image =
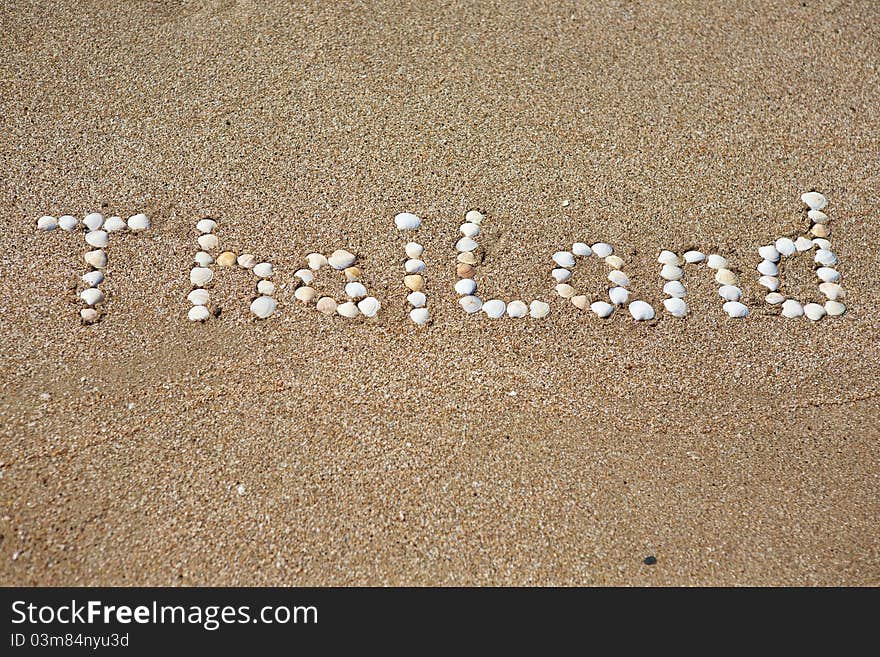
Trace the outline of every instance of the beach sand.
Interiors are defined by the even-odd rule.
[[[0,583],[26,585],[428,585],[880,585],[880,269],[878,265],[880,182],[880,7],[875,2],[809,2],[559,3],[20,2],[0,12],[0,254]],[[623,311],[604,322],[552,294],[550,255],[579,239],[613,242],[639,295],[660,311],[659,249],[718,251],[742,272],[750,319],[728,319],[709,276],[689,274],[688,318],[636,323]],[[849,312],[817,323],[782,319],[764,302],[755,271],[758,246],[808,227],[799,195],[813,188],[825,193]],[[279,313],[265,322],[249,315],[254,277],[242,271],[220,277],[213,293],[223,315],[203,325],[185,321],[198,218],[215,217],[223,245],[276,263]],[[293,274],[308,251],[352,250],[384,309],[369,323],[325,318],[292,300]],[[35,231],[38,216],[92,212],[150,215],[150,232],[110,238],[106,314],[96,326],[80,325],[75,287],[84,270],[82,237]],[[471,207],[485,210],[480,295],[550,301],[553,313],[542,321],[464,316],[452,288],[458,224]],[[402,277],[403,242],[391,219],[405,209],[421,215],[433,324],[419,331],[408,319]],[[786,269],[786,289],[806,301],[819,297],[806,256]],[[600,288],[600,266],[578,270]]]

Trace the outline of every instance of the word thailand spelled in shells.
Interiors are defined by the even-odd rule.
[[[831,249],[829,217],[824,211],[827,199],[816,191],[801,195],[811,227],[808,235],[780,238],[757,249],[759,263],[753,273],[767,293],[764,300],[784,318],[807,318],[813,321],[845,313],[836,256]],[[575,241],[569,248],[551,254],[550,283],[559,299],[603,319],[624,308],[634,321],[655,320],[658,311],[644,300],[633,298],[624,262],[610,242]],[[378,316],[383,306],[364,284],[356,255],[342,248],[329,254],[309,253],[293,275],[296,282],[287,300],[328,316],[366,320]],[[255,290],[249,309],[257,319],[268,319],[278,311],[274,264],[251,254],[222,250],[216,221],[205,217],[196,223],[198,249],[190,273],[187,318],[196,323],[214,318],[210,289],[215,284],[215,268],[237,267],[251,271],[255,279]],[[88,325],[99,320],[106,301],[100,286],[104,282],[111,234],[146,231],[151,226],[146,214],[137,214],[126,220],[90,212],[81,221],[72,215],[39,217],[36,228],[43,231],[77,231],[83,234],[83,259],[89,269],[82,276],[80,318]],[[454,249],[457,253],[455,290],[462,312],[494,319],[547,318],[552,306],[545,300],[482,299],[479,293],[478,273],[481,265],[480,234],[486,216],[476,208],[466,213]],[[662,312],[677,319],[689,313],[684,275],[692,269],[709,269],[717,283],[722,311],[732,318],[749,317],[749,308],[742,300],[740,277],[724,255],[691,250],[682,253],[661,249],[657,258],[663,293]],[[406,294],[408,316],[413,323],[422,327],[430,323],[428,269],[423,257],[425,249],[416,239],[422,220],[413,212],[402,212],[393,217],[396,228],[405,236],[400,263],[401,283]],[[812,258],[820,292],[827,300],[823,303],[803,303],[784,294],[781,279],[784,261],[801,253]],[[579,258],[600,258],[608,268],[606,299],[591,299],[569,283]],[[325,271],[339,279],[345,298],[320,293],[316,280]]]

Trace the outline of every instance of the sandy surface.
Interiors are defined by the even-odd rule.
[[[570,3],[368,3],[184,2],[7,3],[0,11],[0,373],[0,584],[880,584],[880,366],[878,183],[880,179],[880,8],[875,2]],[[551,295],[549,255],[577,239],[612,241],[625,257],[635,292],[659,306],[662,295],[655,257],[659,248],[719,250],[745,273],[758,263],[757,246],[807,226],[798,195],[814,187],[826,193],[849,313],[817,324],[782,319],[762,303],[756,274],[744,277],[750,319],[724,317],[712,280],[690,275],[690,316],[638,325],[622,312],[606,323]],[[224,313],[204,326],[185,321],[196,219],[217,217],[223,244],[276,262],[279,315],[259,323],[246,311],[254,280],[243,272],[221,277],[214,294]],[[342,247],[355,251],[384,311],[369,324],[326,318],[295,305],[289,287],[305,253]],[[82,238],[34,230],[37,216],[91,211],[152,217],[152,231],[111,241],[105,320],[89,328],[77,321]],[[488,296],[550,300],[554,312],[543,322],[464,317],[453,293],[456,226],[472,206],[486,210],[481,291]],[[421,214],[434,324],[420,332],[408,321],[401,280],[402,242],[390,219],[401,209]],[[805,299],[818,296],[805,257],[786,270],[787,289]],[[599,265],[578,272],[599,284]]]

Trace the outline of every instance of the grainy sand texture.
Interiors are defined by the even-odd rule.
[[[233,2],[21,2],[0,5],[0,584],[151,585],[875,585],[880,583],[880,366],[880,227],[880,6],[875,2]],[[757,284],[758,246],[809,227],[800,193],[814,189],[825,193],[848,312],[816,323],[781,318]],[[577,240],[610,242],[625,260],[633,291],[656,307],[659,319],[637,324],[623,310],[605,322],[554,295],[550,255]],[[214,217],[224,247],[275,263],[278,311],[264,322],[248,313],[255,278],[241,270],[216,275],[211,300],[223,313],[205,324],[186,321],[197,219]],[[341,248],[357,254],[364,281],[384,306],[370,321],[324,317],[293,300],[293,274],[308,252]],[[150,216],[150,231],[111,237],[103,319],[90,327],[79,322],[82,234],[36,231],[38,216],[89,213]],[[751,317],[728,319],[709,274],[688,273],[689,316],[678,320],[663,313],[657,252],[692,248],[723,254],[740,273]],[[472,207],[484,210],[480,291],[484,298],[546,300],[553,310],[545,320],[466,317],[453,290],[458,226]],[[392,217],[405,209],[421,216],[432,324],[420,330],[409,321],[402,280],[403,243]],[[793,258],[783,277],[788,295],[819,301],[811,257]],[[597,262],[578,269],[577,280],[601,293],[604,272]]]

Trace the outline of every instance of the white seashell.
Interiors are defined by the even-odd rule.
[[[803,252],[807,251],[811,249],[815,246],[812,240],[802,236],[799,236],[795,241],[795,246],[798,252]]]
[[[214,262],[214,258],[211,255],[204,251],[199,251],[194,255],[194,260],[200,267],[205,267],[209,265]]]
[[[742,295],[742,291],[739,287],[732,285],[722,285],[718,291],[720,296],[727,301],[739,301]]]
[[[88,272],[82,276],[82,280],[90,287],[94,287],[98,285],[104,281],[104,274],[100,271],[94,270]]]
[[[277,305],[275,300],[269,296],[260,296],[253,301],[250,306],[251,312],[257,317],[261,319],[265,319],[271,316],[275,312]]]
[[[336,313],[350,319],[353,317],[357,317],[360,313],[354,301],[347,301],[344,303],[340,303],[336,308]]]
[[[219,239],[216,235],[210,234],[203,234],[198,237],[197,241],[200,247],[204,250],[208,251],[217,249],[219,246]]]
[[[94,212],[96,213],[89,213],[84,217],[83,222],[87,229],[91,231],[100,229],[102,227],[104,220],[103,215],[100,213]]]
[[[107,263],[107,255],[103,250],[99,249],[85,253],[83,257],[86,263],[98,269],[103,268]]]
[[[815,238],[812,240],[818,249],[831,250],[831,244],[829,240],[822,238]]]
[[[61,229],[67,231],[71,231],[75,229],[79,222],[79,221],[76,217],[69,215],[64,215],[58,218],[58,224]]]
[[[203,234],[211,233],[215,229],[217,225],[215,221],[211,219],[207,218],[200,220],[196,223],[196,227],[199,232]]]
[[[566,283],[562,283],[555,286],[555,290],[559,296],[563,298],[568,299],[575,296],[576,292],[572,286]]]
[[[760,285],[766,288],[770,291],[774,291],[778,290],[779,286],[779,282],[778,278],[771,276],[761,276],[758,281]]]
[[[621,306],[627,303],[629,297],[629,293],[627,289],[623,287],[614,287],[609,290],[609,298],[614,305]]]
[[[477,210],[471,210],[466,213],[465,218],[466,222],[474,223],[480,225],[483,219],[485,218],[483,214]]]
[[[408,258],[420,258],[424,251],[424,248],[421,244],[413,242],[408,242],[405,247],[405,252]]]
[[[817,224],[825,224],[829,222],[829,218],[827,214],[818,210],[809,210],[807,214],[812,223]]]
[[[381,307],[380,301],[374,297],[370,296],[363,299],[357,305],[359,310],[365,317],[372,318],[377,314]]]
[[[781,256],[789,256],[796,252],[796,247],[794,243],[790,238],[783,237],[776,240],[774,244],[775,247]]]
[[[791,299],[787,299],[782,304],[782,315],[787,318],[794,318],[801,317],[804,313],[802,305],[798,301]]]
[[[239,256],[236,260],[237,264],[241,267],[247,269],[252,269],[257,263],[255,256],[251,254],[246,253]]]
[[[418,308],[424,307],[426,304],[426,296],[423,292],[420,291],[416,292],[412,292],[407,296],[407,300],[413,307]]]
[[[508,316],[512,318],[519,318],[524,317],[528,314],[529,310],[525,303],[520,300],[514,300],[507,305],[506,311]]]
[[[400,230],[415,229],[419,227],[421,223],[421,219],[415,214],[407,212],[402,212],[395,216],[394,220],[396,227]]]
[[[454,288],[457,294],[465,296],[473,294],[477,287],[476,282],[472,279],[460,279],[455,284]]]
[[[707,267],[714,269],[723,269],[727,268],[729,263],[727,259],[717,254],[709,254],[707,261]]]
[[[271,263],[267,262],[262,262],[255,265],[252,270],[255,275],[260,278],[270,278],[273,274],[273,268]]]
[[[597,257],[601,258],[605,258],[613,254],[613,248],[610,244],[601,242],[593,244],[591,248],[593,252]]]
[[[785,301],[785,296],[777,292],[771,292],[765,297],[765,301],[770,304],[777,305]]]
[[[477,264],[477,259],[475,255],[471,252],[462,252],[457,257],[457,262],[462,263],[473,265]]]
[[[835,254],[829,250],[823,249],[819,249],[816,253],[814,258],[815,262],[823,266],[831,267],[837,264],[838,260]]]
[[[135,232],[145,231],[150,228],[150,222],[147,216],[142,213],[131,216],[127,221],[129,229]]]
[[[410,311],[409,315],[412,321],[416,324],[421,326],[427,324],[430,320],[430,316],[429,312],[427,308],[417,307]]]
[[[763,260],[757,267],[757,271],[761,273],[762,275],[774,277],[778,275],[779,271],[778,266],[773,262],[769,260]]]
[[[826,311],[829,316],[838,316],[842,315],[846,311],[846,307],[844,304],[834,300],[830,300],[825,303],[824,307]]]
[[[728,269],[718,269],[715,276],[715,281],[722,285],[734,285],[738,283],[738,278],[736,274]]]
[[[127,230],[128,226],[126,222],[119,216],[111,216],[104,222],[103,229],[108,232],[118,232]]]
[[[191,270],[190,279],[192,284],[197,287],[202,287],[211,281],[213,277],[213,272],[211,269],[202,267],[196,267]]]
[[[300,279],[303,283],[307,285],[311,284],[314,280],[314,276],[310,270],[306,269],[298,269],[294,274],[295,277]]]
[[[37,229],[39,230],[50,231],[56,229],[58,226],[58,221],[55,217],[46,215],[41,217],[37,221]]]
[[[683,270],[678,266],[669,264],[665,264],[661,269],[660,275],[663,279],[668,281],[679,280],[683,277]]]
[[[628,276],[623,272],[618,270],[614,270],[608,273],[607,279],[615,285],[622,287],[627,287],[630,283]]]
[[[257,285],[257,290],[259,294],[270,296],[275,293],[276,287],[273,282],[266,280],[260,280]]]
[[[820,193],[814,191],[812,192],[808,192],[801,195],[801,200],[813,210],[822,210],[827,204],[827,199]]]
[[[98,311],[93,308],[85,308],[80,310],[80,314],[83,321],[87,323],[91,323],[97,321],[99,315]]]
[[[683,317],[687,314],[688,308],[686,303],[680,298],[673,297],[664,300],[663,305],[668,312],[675,317]]]
[[[80,293],[80,297],[88,306],[93,306],[103,301],[104,295],[100,289],[92,287],[84,290]]]
[[[840,280],[840,272],[830,267],[820,267],[816,271],[816,276],[818,276],[820,280],[829,283],[835,283]]]
[[[405,263],[405,271],[408,273],[418,273],[426,270],[426,264],[422,260],[418,259],[410,258]]]
[[[760,256],[765,260],[772,262],[778,262],[780,258],[780,254],[774,245],[764,245],[766,246],[761,246],[758,250]]]
[[[813,321],[818,321],[826,315],[826,311],[823,305],[815,303],[808,303],[803,306],[803,314],[809,319]]]
[[[670,281],[665,284],[663,288],[664,293],[671,297],[678,298],[683,298],[686,294],[686,289],[680,281]]]
[[[597,301],[589,305],[593,313],[602,318],[606,318],[610,316],[614,311],[614,306],[606,302],[601,301]]]
[[[574,256],[571,252],[565,251],[559,251],[554,253],[552,257],[555,263],[561,267],[570,268],[575,266]]]
[[[505,314],[506,304],[502,301],[498,299],[493,299],[486,302],[482,305],[482,310],[489,318],[496,319],[501,317]]]
[[[559,283],[563,283],[568,281],[572,276],[572,271],[568,269],[562,268],[554,268],[551,273],[553,278]]]
[[[529,313],[530,317],[537,319],[545,318],[550,313],[550,305],[544,302],[535,300],[529,304]]]
[[[327,258],[323,255],[319,253],[311,253],[306,256],[306,260],[308,265],[310,269],[314,270],[318,270],[324,266],[328,264]]]
[[[683,257],[686,263],[692,264],[701,262],[706,258],[705,254],[699,251],[693,250],[684,253]]]
[[[607,265],[613,269],[621,270],[624,264],[623,259],[616,255],[611,255],[604,259],[606,265]]]
[[[667,250],[662,250],[659,255],[657,260],[659,264],[670,265],[680,265],[682,261],[677,254],[671,251]]]
[[[480,225],[470,222],[466,222],[460,226],[460,232],[466,237],[473,237],[479,234],[480,230]]]
[[[189,309],[188,315],[188,319],[193,322],[200,321],[204,321],[210,318],[210,312],[208,308],[204,305],[195,305]]]
[[[836,300],[843,297],[845,294],[843,289],[839,284],[832,282],[824,282],[819,285],[819,289],[825,297],[831,300]]]
[[[478,244],[472,239],[468,237],[463,237],[456,243],[456,247],[457,251],[462,252],[469,252],[474,250],[478,248]]]
[[[628,310],[633,318],[638,321],[644,321],[653,319],[655,316],[654,308],[649,304],[641,300],[637,300],[629,303]]]
[[[323,314],[327,316],[332,315],[336,313],[337,303],[330,297],[320,297],[316,303],[315,309]]]
[[[587,256],[587,257],[592,255],[592,250],[590,246],[585,243],[581,242],[577,242],[572,245],[572,253],[576,256]]]
[[[459,299],[459,303],[465,312],[472,314],[478,312],[482,306],[481,300],[475,296],[466,296]]]
[[[587,307],[589,302],[589,298],[585,295],[578,295],[570,298],[573,305],[581,310],[585,310]]]
[[[352,299],[360,299],[367,296],[367,291],[364,285],[359,282],[351,282],[346,284],[344,289],[347,296]]]
[[[723,304],[722,308],[727,315],[733,318],[741,318],[749,316],[749,309],[742,303],[738,301],[728,301]]]
[[[353,265],[356,260],[356,256],[348,251],[341,249],[335,250],[327,260],[328,264],[335,270],[343,270]]]
[[[294,297],[298,300],[302,302],[307,304],[312,302],[315,298],[317,293],[312,287],[306,286],[302,286],[297,288],[294,292]]]
[[[194,306],[203,306],[208,303],[210,296],[209,292],[202,288],[197,288],[190,292],[187,298]]]
[[[97,248],[103,248],[107,246],[109,242],[109,238],[108,233],[102,230],[87,232],[85,238],[86,243]]]

